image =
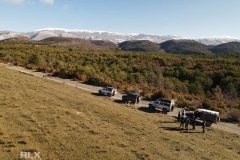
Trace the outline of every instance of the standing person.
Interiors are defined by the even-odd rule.
[[[191,129],[195,130],[196,120],[195,116],[193,114],[192,121],[192,126],[193,128]]]
[[[137,104],[140,103],[140,95],[138,95],[137,98]]]
[[[190,122],[189,117],[186,117],[185,124],[185,128],[188,132],[188,126]]]
[[[185,116],[185,109],[183,108],[182,107],[181,112],[182,116]]]
[[[180,112],[179,110],[178,114],[178,118],[177,116],[178,122],[180,122],[180,117],[181,119]]]
[[[203,133],[205,133],[206,122],[205,119],[202,123]]]
[[[184,128],[185,118],[186,117],[182,114],[180,118],[180,128]]]

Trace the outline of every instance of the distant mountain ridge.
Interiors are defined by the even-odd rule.
[[[192,40],[170,40],[165,42],[164,42],[160,44],[161,48],[166,52],[168,53],[183,54],[212,54],[211,50],[208,50],[212,47],[211,46],[203,44],[199,42]]]
[[[156,43],[162,43],[171,40],[180,40],[178,39],[187,40],[193,40],[200,43],[207,45],[217,45],[230,42],[240,42],[240,38],[236,38],[224,36],[220,37],[209,37],[196,39],[190,38],[186,38],[178,36],[170,35],[162,36],[158,35],[138,34],[126,34],[110,32],[102,31],[77,30],[71,30],[55,28],[48,28],[44,29],[39,30],[22,33],[15,32],[9,31],[0,31],[0,40],[3,40],[9,38],[13,38],[17,36],[24,36],[28,37],[33,40],[41,40],[52,37],[64,37],[79,38],[87,40],[99,40],[110,41],[116,43],[116,44],[121,43],[125,41],[146,40]]]
[[[239,54],[240,52],[240,42],[229,42],[214,46],[212,45],[206,45],[196,41],[192,40],[185,40],[180,39],[176,40],[169,40],[159,44],[146,40],[130,41],[126,41],[118,44],[118,47],[126,51],[132,51],[153,52],[164,52],[172,54],[192,54],[190,55],[197,54],[205,55],[214,54],[235,54],[235,53]]]
[[[0,31],[0,43],[29,43],[33,44],[56,45],[73,46],[86,49],[101,50],[106,50],[119,49],[127,51],[154,52],[161,52],[177,54],[225,54],[240,53],[240,40],[236,39],[232,39],[228,37],[216,39],[212,38],[204,39],[205,44],[203,43],[203,39],[185,39],[180,37],[174,36],[159,36],[155,35],[135,34],[124,34],[108,32],[98,31],[65,30],[47,29],[42,30],[34,31],[33,32],[21,33],[6,31]]]
[[[161,51],[160,45],[156,43],[152,42],[148,40],[136,40],[132,41],[125,41],[121,43],[118,44],[119,48],[123,49],[121,50],[130,51],[135,51],[150,52],[154,52]]]
[[[117,44],[110,41],[98,40],[88,40],[79,38],[63,37],[52,37],[41,40],[33,40],[27,37],[23,36],[17,36],[17,37],[5,39],[0,41],[0,43],[17,44],[24,44],[51,45],[55,45],[82,48],[82,49],[99,50],[122,50],[126,51],[149,52],[155,52],[173,54],[187,54],[191,55],[195,54],[197,55],[202,54],[200,55],[219,54],[240,54],[240,42],[230,42],[222,44],[215,46],[209,45],[205,45],[196,41],[192,40],[169,40],[162,43],[155,43],[151,41],[147,40],[138,40],[126,41]]]

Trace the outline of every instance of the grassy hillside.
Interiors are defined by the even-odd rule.
[[[228,42],[230,43],[226,43],[215,46],[210,49],[213,53],[218,54],[222,54],[222,53],[226,54],[239,53],[240,53],[240,43],[238,42]]]
[[[191,54],[189,55],[196,54],[212,54],[208,46],[193,40],[171,40],[164,42],[160,44],[162,49],[169,53],[182,54]]]
[[[119,48],[123,49],[122,50],[130,51],[134,51],[151,52],[157,52],[161,51],[160,49],[160,45],[156,43],[146,40],[138,40],[134,41],[125,41],[121,43],[119,43]]]
[[[112,42],[108,41],[96,40],[86,40],[78,38],[62,37],[50,37],[36,42],[43,45],[43,44],[50,45],[56,45],[72,47],[76,47],[88,49],[101,50],[115,49],[119,47],[118,46]]]
[[[208,128],[205,134],[201,133],[201,127],[198,125],[195,131],[191,130],[187,133],[179,129],[179,124],[175,122],[175,117],[171,117],[158,113],[149,113],[144,106],[137,108],[117,103],[107,97],[100,97],[90,93],[60,83],[56,83],[43,78],[39,78],[0,67],[0,151],[1,149],[0,159],[19,159],[19,154],[21,151],[40,152],[42,159],[63,159],[67,160],[84,159],[183,159],[207,159],[216,160],[223,159],[234,160],[240,158],[240,136],[231,134],[212,128]]]
[[[38,41],[32,40],[29,38],[23,36],[19,36],[14,38],[5,39],[1,41],[0,42],[1,43],[12,44],[10,43],[19,44],[25,44],[38,45],[61,46],[74,47],[86,49],[95,50],[109,50],[113,49],[113,50],[118,48],[118,45],[114,43],[109,41],[97,40],[87,40],[79,38],[61,37],[51,37],[41,40]]]

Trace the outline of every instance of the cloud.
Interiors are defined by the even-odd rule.
[[[20,4],[24,3],[25,0],[0,0],[0,2],[14,4]]]
[[[29,3],[30,4],[36,3],[34,2],[37,0],[0,0],[0,3],[7,3],[16,5],[23,4],[25,2]],[[52,4],[50,5],[54,4],[55,0],[38,0],[41,2],[45,4]]]
[[[55,0],[39,0],[45,4],[53,4]]]

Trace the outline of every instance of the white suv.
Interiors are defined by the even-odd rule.
[[[102,95],[114,96],[117,92],[117,91],[118,90],[113,87],[107,87],[109,86],[105,87],[99,90],[99,94]]]
[[[153,101],[152,100],[149,104],[149,108],[152,109],[153,109],[157,108],[162,110],[164,114],[165,113],[166,113],[170,111],[173,111],[175,106],[175,101],[173,100],[168,99],[164,98],[158,98],[157,100]]]

